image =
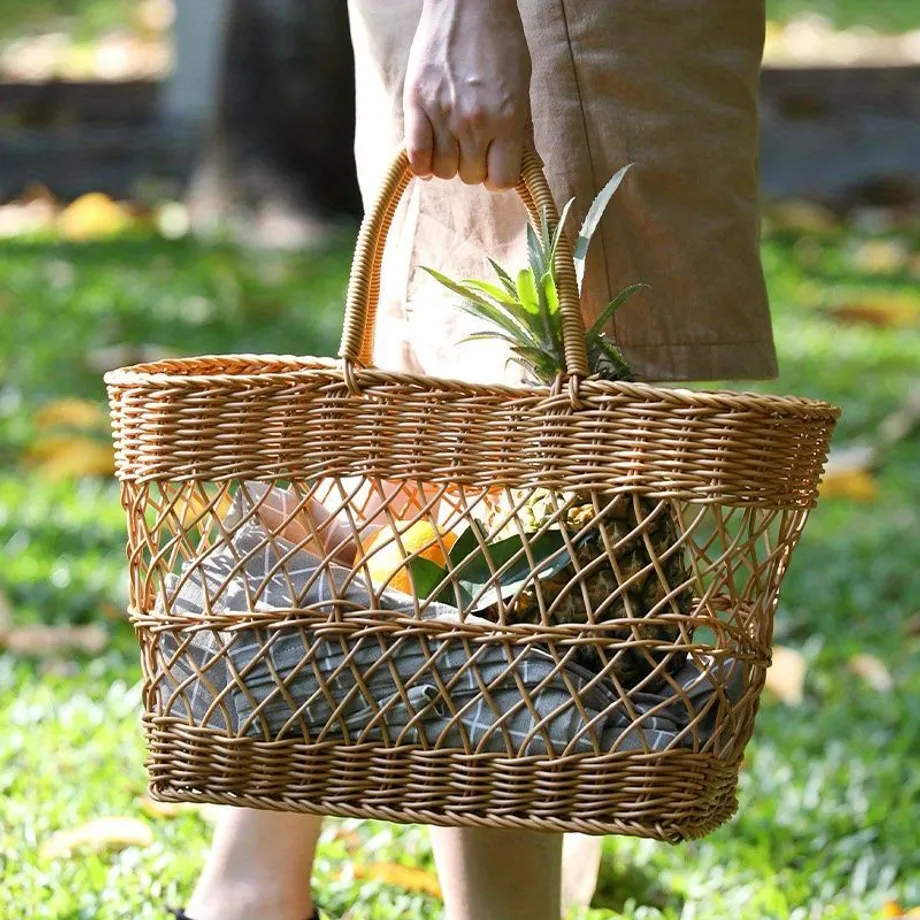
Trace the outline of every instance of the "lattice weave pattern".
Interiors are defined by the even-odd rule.
[[[166,361],[115,372],[107,377],[129,535],[131,613],[141,642],[151,790],[160,798],[433,823],[633,834],[675,840],[706,834],[733,813],[738,767],[751,732],[770,652],[772,617],[781,580],[815,497],[837,411],[816,401],[733,393],[704,393],[581,379],[583,352],[566,349],[572,375],[550,389],[491,388],[367,368],[378,283],[380,242],[406,171],[399,160],[359,241],[342,349],[343,365],[317,358],[235,356]],[[531,208],[548,195],[531,163],[521,195]]]

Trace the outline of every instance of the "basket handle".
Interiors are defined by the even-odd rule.
[[[362,222],[350,273],[342,338],[338,356],[347,363],[367,368],[372,362],[375,323],[380,291],[380,273],[385,241],[398,203],[412,177],[406,152],[402,150],[391,164],[378,197]],[[589,376],[584,327],[572,248],[567,236],[563,234],[556,252],[555,267],[560,307],[565,358],[565,372],[572,377]],[[539,226],[540,213],[545,208],[552,224],[558,223],[558,213],[539,158],[533,149],[526,148],[523,155],[521,177],[515,189],[528,211],[532,224]]]

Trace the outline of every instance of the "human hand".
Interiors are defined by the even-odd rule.
[[[458,175],[466,184],[484,184],[493,190],[513,188],[520,176],[522,149],[530,123],[529,92],[531,61],[516,0],[424,0],[421,18],[410,52],[404,90],[405,139],[410,165],[416,177],[449,179]]]

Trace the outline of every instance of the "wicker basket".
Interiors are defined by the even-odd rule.
[[[806,399],[604,382],[587,378],[581,315],[569,246],[560,246],[558,265],[568,373],[549,389],[485,386],[372,369],[371,352],[383,240],[410,172],[400,155],[359,237],[349,289],[340,360],[272,356],[203,357],[134,366],[107,374],[124,508],[128,514],[131,614],[141,644],[151,793],[155,798],[414,822],[627,834],[677,841],[706,834],[733,814],[738,771],[770,660],[772,621],[780,582],[815,498],[837,409]],[[556,212],[538,161],[528,154],[519,193],[532,216],[545,206]],[[599,604],[595,587],[599,573],[613,582]]]

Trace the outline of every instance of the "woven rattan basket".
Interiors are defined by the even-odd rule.
[[[705,834],[733,814],[738,771],[770,661],[772,620],[781,580],[815,498],[837,409],[805,399],[612,383],[587,378],[583,328],[569,246],[561,245],[557,261],[568,373],[549,389],[486,386],[376,370],[370,361],[383,243],[397,202],[410,178],[405,158],[399,156],[359,237],[348,294],[341,360],[250,355],[169,360],[115,371],[107,376],[124,507],[128,516],[131,614],[141,645],[151,794],[160,799],[432,823],[629,834],[675,841]],[[537,159],[528,154],[519,193],[532,215],[553,203]]]

